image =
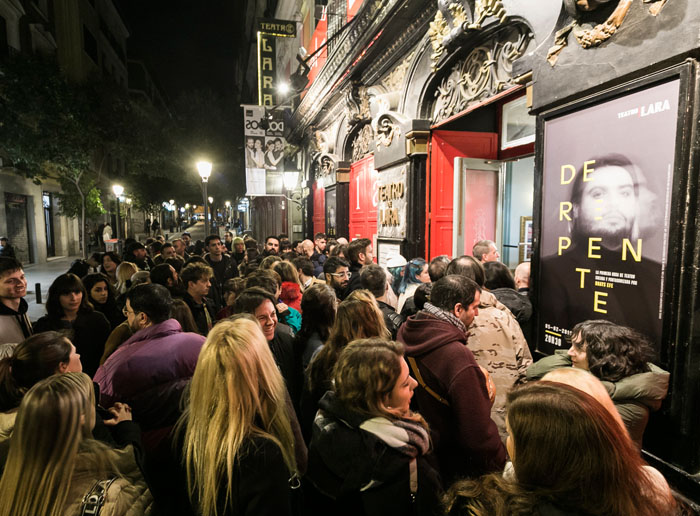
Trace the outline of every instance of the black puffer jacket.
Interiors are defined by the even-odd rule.
[[[309,463],[306,477],[305,498],[308,514],[332,514],[336,516],[404,516],[414,514],[426,515],[441,514],[440,497],[442,491],[438,473],[427,463],[426,456],[417,456],[418,476],[418,490],[415,503],[411,502],[409,479],[409,464],[411,459],[390,446],[373,434],[359,428],[370,417],[350,410],[337,400],[333,392],[329,391],[319,402],[320,409],[314,423],[313,436],[309,452]]]

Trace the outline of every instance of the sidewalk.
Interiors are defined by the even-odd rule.
[[[40,264],[29,264],[24,266],[24,270],[27,281],[27,294],[25,298],[29,306],[28,311],[28,315],[33,322],[37,320],[46,313],[44,304],[36,304],[35,284],[40,283],[42,303],[46,302],[49,287],[56,277],[68,271],[72,262],[77,259],[82,258],[79,256],[73,256],[69,257],[63,257],[51,258],[48,262]]]

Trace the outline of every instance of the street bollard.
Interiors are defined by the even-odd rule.
[[[41,284],[40,283],[36,283],[35,285],[36,301],[37,304],[42,304]]]

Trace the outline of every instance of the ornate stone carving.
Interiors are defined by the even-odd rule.
[[[556,32],[554,44],[548,51],[547,60],[553,67],[556,63],[559,55],[567,45],[569,34],[573,33],[575,38],[582,48],[586,49],[597,46],[611,38],[622,25],[632,5],[634,0],[564,0],[564,6],[571,19],[569,23]],[[593,25],[584,21],[585,14],[597,10],[600,6],[616,1],[617,5],[613,11],[603,23]],[[648,3],[652,3],[648,12],[653,16],[657,16],[668,0],[644,0]]]
[[[463,60],[456,63],[437,88],[435,95],[436,99],[432,113],[432,122],[436,123],[464,110],[471,104],[494,95],[513,85],[512,63],[523,54],[532,38],[527,28],[520,25],[515,25],[506,30],[499,31],[488,40],[476,48]]]
[[[472,0],[474,7],[472,12],[469,6],[465,7],[462,3],[449,0],[438,0],[439,10],[429,28],[428,35],[433,51],[431,55],[432,67],[436,72],[440,60],[448,48],[454,44],[466,33],[473,30],[480,30],[485,20],[490,17],[496,17],[501,24],[506,18],[506,11],[501,0]],[[473,12],[473,16],[470,21],[470,13]]]
[[[336,182],[335,174],[337,166],[337,162],[330,154],[323,154],[318,157],[314,163],[315,175],[317,182],[320,178],[324,184],[328,185]]]
[[[374,133],[371,124],[367,124],[362,127],[354,138],[352,144],[352,161],[355,162],[363,158],[372,151],[372,145],[374,141]]]
[[[368,121],[371,117],[370,110],[370,100],[367,87],[356,84],[353,85],[346,95],[346,102],[345,113],[348,126],[349,129],[360,123]]]
[[[402,85],[409,67],[416,53],[415,49],[399,64],[390,72],[386,76],[381,82],[388,92],[398,91]]]
[[[388,115],[384,114],[379,117],[376,121],[376,146],[378,150],[380,146],[389,147],[392,143],[393,139],[399,137],[401,133],[399,125]]]
[[[329,140],[328,136],[325,131],[316,130],[314,134],[314,138],[316,147],[320,153],[328,153],[330,149],[328,140]]]

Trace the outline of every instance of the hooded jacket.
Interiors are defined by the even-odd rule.
[[[371,416],[353,411],[337,400],[334,392],[328,391],[319,403],[320,409],[314,422],[313,437],[309,450],[309,463],[306,479],[310,484],[307,493],[307,514],[353,515],[402,516],[411,514],[411,497],[409,481],[409,456],[390,446],[362,426]],[[442,490],[437,472],[430,466],[423,455],[417,455],[418,476],[415,515],[441,514],[439,497]]]
[[[28,305],[23,297],[20,301],[18,312],[0,302],[0,344],[11,343],[17,343],[21,342],[32,335],[32,326],[27,313]]]
[[[641,448],[644,431],[648,422],[650,411],[655,411],[659,409],[663,400],[667,395],[670,373],[651,363],[648,363],[649,371],[635,374],[621,379],[616,382],[606,381],[601,382],[608,392],[626,426],[632,440]],[[564,367],[572,367],[572,362],[566,350],[557,350],[554,355],[543,358],[528,368],[527,373],[527,380],[538,380],[550,371]]]
[[[421,310],[405,322],[399,330],[397,340],[406,345],[406,355],[415,359],[424,383],[449,403],[449,406],[440,402],[419,385],[414,392],[414,400],[419,411],[430,425],[433,444],[445,485],[462,476],[477,476],[485,473],[503,470],[505,463],[505,449],[499,437],[498,430],[490,415],[491,408],[484,376],[467,344],[467,338],[464,332],[449,322],[437,318]]]

